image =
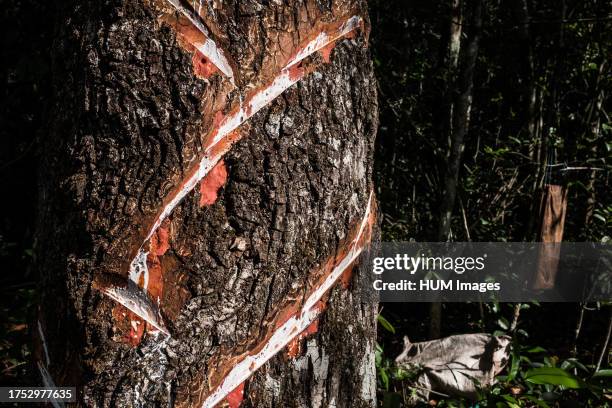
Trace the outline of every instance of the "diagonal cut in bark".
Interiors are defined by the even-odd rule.
[[[321,271],[315,271],[314,275],[320,275],[309,291],[307,296],[301,307],[296,307],[295,302],[290,303],[285,309],[277,313],[277,323],[272,325],[273,331],[267,334],[264,339],[251,350],[241,355],[229,357],[233,364],[229,369],[221,368],[224,372],[219,375],[213,374],[209,381],[213,382],[210,393],[205,397],[201,405],[204,408],[212,408],[225,399],[231,392],[242,384],[257,370],[313,324],[324,309],[321,305],[321,300],[339,279],[346,270],[352,266],[364,249],[368,246],[375,218],[375,200],[371,191],[364,216],[335,254],[326,262]],[[176,406],[188,406],[188,402],[183,401]]]
[[[306,76],[313,68],[308,69],[301,66],[302,62],[314,53],[323,50],[329,54],[329,47],[340,39],[353,35],[363,23],[363,19],[359,16],[351,16],[343,21],[329,26],[314,38],[301,46],[285,66],[268,85],[248,94],[244,101],[240,102],[226,117],[219,112],[212,130],[205,139],[205,152],[197,164],[189,170],[188,175],[170,195],[162,209],[145,236],[144,240],[130,264],[129,271],[129,278],[137,284],[141,283],[142,290],[147,293],[149,284],[149,273],[147,265],[147,243],[175,208],[222,159],[225,154],[229,151],[232,145],[242,138],[242,134],[238,130],[239,126],[273,101],[286,90]],[[136,294],[123,290],[119,292],[127,296],[119,296],[115,290],[112,295],[107,290],[105,293],[118,301],[131,304],[131,310],[144,320],[156,327],[164,323],[159,319],[148,321],[156,313],[148,305],[141,302],[136,307],[132,302]],[[140,295],[139,299],[147,298]]]
[[[37,326],[39,338],[41,343],[44,354],[44,359],[46,366],[50,366],[50,358],[47,344],[40,320],[37,320]]]
[[[234,84],[234,71],[230,62],[223,51],[211,37],[211,34],[200,17],[188,4],[184,4],[184,0],[167,0],[171,5],[188,19],[191,23],[202,35],[192,39],[192,45],[203,55],[221,72]]]
[[[352,16],[329,33],[323,33],[300,49],[296,54],[274,79],[270,84],[252,93],[232,111],[232,113],[220,119],[207,138],[206,149],[203,156],[187,177],[171,195],[169,200],[163,208],[146,235],[145,242],[149,239],[185,196],[190,193],[201,179],[206,176],[235,142],[243,137],[236,132],[238,127],[260,110],[269,104],[286,90],[304,77],[308,72],[298,66],[305,58],[322,49],[327,45],[334,42],[340,38],[348,35],[357,29],[362,21],[360,16]],[[324,42],[321,38],[325,38]]]
[[[119,303],[151,325],[167,335],[169,335],[158,307],[143,290],[130,280],[126,282],[105,274],[105,277],[97,278],[94,282],[94,287],[98,289],[104,294]]]
[[[312,322],[302,333],[301,332],[298,336],[291,340],[287,346],[287,351],[286,353],[288,358],[297,358],[300,354],[302,352],[302,348],[301,344],[304,339],[318,332],[318,319]]]

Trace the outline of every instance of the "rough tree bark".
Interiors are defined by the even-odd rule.
[[[45,382],[79,386],[81,406],[199,406],[316,407],[320,406],[357,407],[375,406],[374,340],[376,306],[367,298],[362,274],[350,271],[375,230],[371,177],[377,114],[375,86],[367,45],[368,17],[363,1],[229,1],[185,2],[177,0],[59,1],[53,66],[55,105],[43,154],[37,252],[42,280],[35,346],[36,363]]]

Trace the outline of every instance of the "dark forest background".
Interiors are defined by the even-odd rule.
[[[612,124],[609,116],[611,83],[612,21],[610,1],[530,1],[483,1],[477,59],[474,67],[471,118],[459,175],[460,180],[450,236],[455,241],[534,241],[537,227],[537,204],[550,150],[554,150],[553,164],[566,164],[571,167],[594,167],[602,170],[561,171],[564,167],[552,168],[553,175],[569,185],[570,192],[564,238],[568,241],[600,241],[609,239],[612,215],[609,167],[612,147]],[[371,43],[379,84],[380,118],[377,183],[379,199],[385,216],[383,223],[386,240],[438,241],[439,210],[442,202],[449,148],[448,103],[461,89],[462,54],[455,72],[450,67],[447,55],[452,14],[452,1],[417,1],[374,1],[369,4],[373,29]],[[465,47],[474,31],[470,17],[475,1],[467,1],[462,6],[462,42]]]
[[[382,211],[383,241],[537,241],[542,189],[546,183],[567,186],[568,195],[563,241],[609,242],[612,231],[612,196],[609,171],[612,146],[612,123],[610,119],[612,12],[610,1],[525,0],[499,1],[371,1],[370,8],[373,29],[371,43],[379,87],[380,127],[378,137],[376,185]],[[481,399],[480,406],[610,406],[609,389],[595,392],[568,390],[549,384],[539,390],[524,380],[525,371],[535,366],[553,366],[589,379],[596,368],[609,368],[610,304],[444,304],[439,311],[441,329],[433,336],[430,304],[381,304],[377,360],[380,396],[385,406],[397,406],[413,391],[405,385],[410,375],[394,368],[392,360],[403,349],[403,334],[415,342],[452,334],[478,332],[513,335],[514,347],[513,363],[497,386]],[[435,395],[431,405],[456,406],[463,403]],[[460,38],[459,51],[453,60],[453,36]],[[454,177],[457,183],[454,198],[447,190]],[[445,210],[451,213],[446,226],[443,222]]]
[[[608,242],[612,233],[612,193],[609,186],[612,151],[612,122],[609,117],[611,84],[612,7],[609,1],[598,0],[426,1],[370,1],[372,54],[379,83],[380,126],[378,140],[376,181],[384,240],[450,241],[532,241],[537,239],[539,198],[545,181],[568,186],[568,204],[564,241]],[[2,93],[0,99],[0,179],[2,195],[0,217],[0,382],[22,384],[28,378],[29,320],[36,297],[37,278],[30,268],[35,252],[34,223],[37,199],[37,162],[46,153],[39,148],[44,137],[50,91],[49,65],[54,35],[52,2],[33,0],[3,0],[1,10]],[[579,377],[593,379],[593,370],[609,368],[609,350],[604,346],[611,316],[609,304],[442,304],[440,335],[472,332],[513,333],[518,351],[515,375],[484,397],[481,405],[515,403],[500,396],[507,395],[521,406],[528,406],[524,396],[551,393],[549,406],[603,406],[611,400],[605,388],[568,390],[553,385],[531,388],[521,378],[521,371],[531,363],[559,366]],[[408,392],[404,374],[393,368],[392,360],[401,348],[403,334],[415,341],[429,339],[431,306],[424,304],[382,304],[377,359],[381,405],[398,406]],[[441,398],[434,401],[440,406],[454,404]],[[508,392],[511,386],[523,389],[518,395]]]

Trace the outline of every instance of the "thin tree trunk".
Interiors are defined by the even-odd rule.
[[[520,315],[521,308],[522,304],[520,303],[516,303],[513,308],[513,315],[511,323],[509,328],[509,332],[513,334],[515,333],[518,327],[518,326]]]
[[[599,66],[597,78],[594,88],[594,98],[590,105],[589,112],[585,121],[585,133],[588,131],[593,139],[599,139],[601,132],[601,114],[605,97],[605,91],[601,86],[601,82],[608,69],[606,65],[607,61],[603,61]],[[587,191],[588,195],[585,212],[585,226],[589,227],[594,213],[596,201],[596,193],[595,189],[596,175],[596,171],[590,171],[589,180],[587,184]],[[597,144],[593,143],[591,150],[593,157],[597,157]]]
[[[548,166],[549,155],[555,153],[555,145],[558,138],[562,137],[562,133],[560,129],[561,121],[561,111],[560,104],[561,96],[559,93],[559,84],[564,75],[565,27],[564,23],[567,10],[566,0],[562,0],[559,7],[560,13],[555,53],[553,59],[550,63],[552,65],[550,76],[548,106],[545,124],[548,126],[544,129],[540,129],[540,142],[538,152],[535,159],[539,165],[537,174],[534,183],[534,195],[538,194],[540,187],[543,187],[546,177],[551,175],[551,170]],[[536,226],[534,215],[537,213],[535,201],[531,211],[532,217],[528,226],[529,228],[528,235],[532,237]]]
[[[525,116],[527,127],[527,135],[530,141],[536,141],[536,128],[537,130],[536,115],[537,89],[535,80],[533,48],[531,37],[530,20],[529,8],[527,0],[522,0],[516,3],[519,26],[518,30],[521,47],[524,52],[525,72],[524,79],[526,83],[525,90],[525,98],[527,102],[526,114]],[[533,157],[533,151],[531,151],[529,156]]]
[[[586,305],[582,303],[579,303],[579,312],[574,331],[574,335],[572,349],[572,354],[574,357],[577,356],[578,350],[578,343],[582,327],[586,308],[585,307]]]
[[[448,240],[451,229],[451,220],[456,196],[459,173],[464,146],[464,141],[469,128],[473,89],[473,76],[478,54],[479,41],[482,22],[482,1],[476,1],[473,7],[470,24],[472,28],[467,43],[464,48],[462,65],[456,87],[456,93],[452,115],[452,129],[450,135],[450,145],[445,176],[438,235],[441,241]]]
[[[538,155],[539,131],[537,110],[538,92],[535,75],[535,65],[531,32],[529,5],[528,0],[522,0],[515,2],[518,25],[519,48],[523,51],[524,64],[522,64],[525,70],[521,78],[525,83],[524,97],[526,102],[526,107],[524,115],[524,120],[526,124],[527,136],[529,142],[527,156],[534,162],[539,162]],[[525,232],[525,236],[531,239],[536,228],[538,213],[534,210],[538,207],[532,206],[532,208]],[[539,178],[536,176],[533,181],[533,190],[537,192],[539,184]]]
[[[283,407],[373,407],[375,403],[374,345],[376,304],[365,296],[363,275],[351,269],[373,234],[375,209],[371,183],[373,146],[377,123],[375,82],[367,48],[368,20],[364,2],[253,3],[114,0],[58,3],[58,38],[53,49],[53,69],[56,106],[52,113],[40,180],[41,192],[37,255],[42,278],[36,362],[46,382],[80,386],[82,406],[213,406],[224,400],[232,406]]]
[[[458,180],[464,146],[464,140],[469,128],[473,86],[473,76],[477,58],[482,19],[482,1],[476,1],[471,12],[471,28],[467,42],[462,51],[463,58],[460,71],[456,83],[453,87],[455,92],[450,110],[450,127],[449,131],[450,143],[449,152],[447,158],[447,166],[444,178],[444,188],[442,196],[442,202],[440,210],[438,236],[438,241],[448,241],[451,237],[451,224],[453,209],[455,205]],[[431,303],[430,314],[430,323],[429,334],[430,338],[439,338],[441,333],[441,322],[442,306],[439,302]],[[456,18],[454,12],[451,27],[457,26]],[[452,43],[453,36],[451,34],[451,44],[449,48],[453,50],[458,47]],[[452,5],[461,7],[461,3],[454,0]]]
[[[599,357],[596,365],[595,372],[599,371],[605,358],[608,353],[608,351],[610,340],[612,333],[612,311],[611,309],[608,324],[607,332],[602,346],[602,350]]]
[[[448,64],[449,68],[453,74],[457,67],[458,66],[460,51],[462,28],[463,21],[462,4],[462,0],[451,0],[451,21],[450,26],[449,49],[449,60]]]

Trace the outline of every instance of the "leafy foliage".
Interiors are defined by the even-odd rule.
[[[497,383],[489,389],[482,389],[476,401],[432,394],[429,404],[441,407],[485,407],[506,408],[529,407],[605,407],[612,406],[612,370],[608,368],[595,371],[594,364],[584,364],[575,357],[561,358],[551,351],[543,347],[523,344],[518,339],[526,340],[529,336],[525,331],[515,336],[510,361],[503,373],[497,379]],[[394,366],[393,362],[384,352],[383,346],[377,344],[376,355],[376,363],[382,408],[391,408],[403,406],[416,391],[411,382],[420,374],[418,370],[410,373]],[[504,330],[496,334],[505,334]],[[392,323],[385,319],[392,328]],[[384,326],[382,330],[389,331]]]

